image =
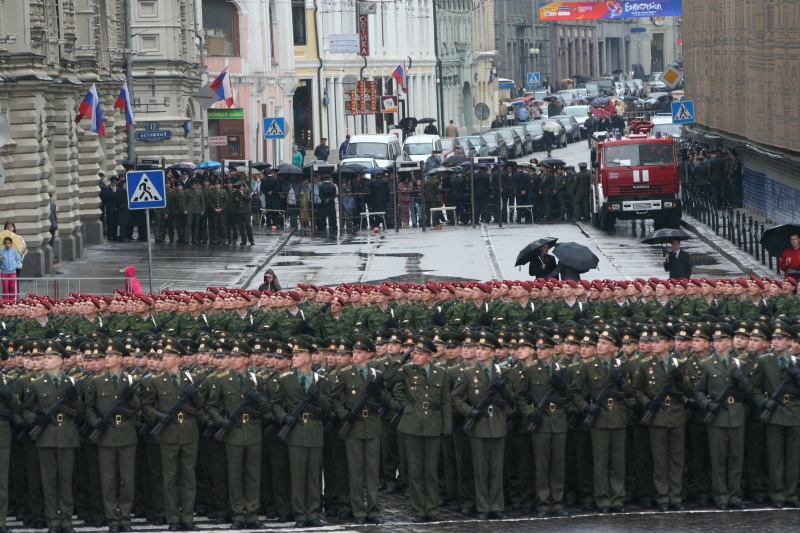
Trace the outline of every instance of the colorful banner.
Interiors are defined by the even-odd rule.
[[[376,81],[357,81],[357,89],[344,92],[345,116],[366,115],[373,115],[377,113]]]
[[[682,16],[682,0],[656,0],[648,1],[626,0],[610,0],[597,2],[558,2],[540,3],[539,12],[540,21],[583,20],[676,16]]]

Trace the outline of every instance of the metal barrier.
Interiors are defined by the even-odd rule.
[[[753,220],[752,216],[729,205],[717,202],[708,191],[684,185],[683,190],[684,209],[695,219],[708,226],[719,236],[729,241],[740,250],[752,256],[763,265],[771,270],[775,269],[777,276],[781,273],[777,260],[761,244],[761,238],[768,227],[763,223]]]
[[[126,276],[118,277],[84,278],[44,277],[40,278],[30,277],[17,278],[18,286],[17,295],[23,299],[27,293],[33,293],[44,296],[49,296],[56,299],[66,298],[71,293],[87,293],[97,295],[112,295],[115,290],[125,289]],[[159,285],[158,291],[173,288],[175,284],[174,280],[163,279],[154,281],[154,286]]]

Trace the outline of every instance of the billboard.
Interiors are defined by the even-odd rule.
[[[544,2],[539,5],[539,17],[541,21],[584,20],[613,19],[649,17],[682,16],[682,0],[656,0],[648,1],[626,0],[610,0],[603,2]]]

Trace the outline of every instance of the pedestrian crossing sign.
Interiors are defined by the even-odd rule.
[[[126,174],[128,201],[128,205],[130,210],[139,209],[166,208],[165,177],[163,170],[150,170],[148,171],[131,171]]]
[[[282,139],[286,137],[285,120],[283,117],[276,117],[272,118],[264,118],[263,123],[264,139]]]
[[[693,101],[679,101],[677,102],[672,102],[671,104],[673,123],[678,124],[695,123],[695,114]]]

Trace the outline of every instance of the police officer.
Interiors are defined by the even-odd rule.
[[[489,223],[489,212],[488,205],[490,193],[491,179],[484,166],[480,166],[478,171],[474,173],[473,184],[472,183],[475,206],[474,207],[475,219],[473,222],[476,224],[482,222]]]
[[[574,202],[574,211],[576,219],[582,221],[589,220],[590,193],[591,187],[591,175],[587,168],[587,163],[581,162],[579,165],[579,171],[575,176],[573,192]]]
[[[513,184],[515,195],[517,218],[516,223],[528,222],[533,223],[531,208],[527,208],[519,209],[523,205],[532,205],[531,194],[531,178],[529,174],[523,166],[517,166],[517,170],[513,175]]]
[[[251,196],[249,188],[245,187],[243,181],[237,181],[233,186],[233,191],[231,194],[231,211],[235,226],[234,231],[234,243],[236,232],[241,233],[241,240],[240,245],[246,245],[248,240],[250,245],[254,245],[252,229],[251,208]]]
[[[331,234],[337,232],[336,207],[336,187],[331,181],[331,175],[323,175],[323,182],[319,187],[319,195],[321,202],[320,216],[317,222],[317,226],[319,230],[324,230],[327,225]]]
[[[567,218],[568,204],[568,181],[565,168],[558,168],[554,178],[553,191],[557,199],[559,212],[558,217],[559,220],[564,220]]]
[[[543,205],[542,213],[543,217],[543,220],[551,220],[551,207],[552,209],[551,198],[554,192],[555,176],[555,171],[549,167],[545,167],[545,169],[541,176],[540,192]]]

